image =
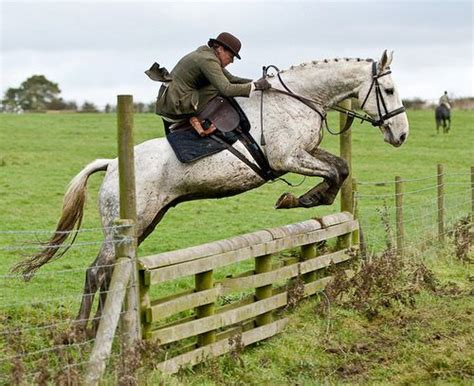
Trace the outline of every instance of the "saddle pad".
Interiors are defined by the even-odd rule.
[[[215,154],[227,148],[226,147],[209,137],[200,137],[194,129],[185,129],[172,132],[167,135],[167,139],[180,162],[189,163],[214,154]],[[237,136],[232,132],[224,133],[216,131],[215,134],[231,145],[237,141]]]

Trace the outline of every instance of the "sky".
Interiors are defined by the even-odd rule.
[[[99,107],[115,103],[118,94],[132,94],[136,102],[150,103],[155,100],[159,84],[148,79],[144,72],[155,61],[171,70],[180,58],[225,30],[242,40],[241,58],[227,68],[235,75],[255,79],[261,76],[262,66],[272,64],[282,69],[308,61],[343,57],[380,58],[384,49],[393,50],[392,74],[403,99],[420,98],[434,102],[446,89],[451,97],[474,96],[474,76],[473,1],[415,0],[276,1],[132,1],[90,0],[68,1],[0,1],[0,90],[2,97],[8,88],[17,87],[30,76],[40,73],[59,85],[63,99],[81,104],[85,101],[93,102]]]

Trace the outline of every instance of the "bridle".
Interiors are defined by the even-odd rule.
[[[377,121],[368,115],[362,116],[351,110],[346,109],[339,106],[334,106],[330,108],[341,112],[345,112],[354,113],[353,116],[369,122],[374,126],[378,127],[384,124],[385,121],[397,115],[402,113],[406,110],[404,106],[398,108],[389,112],[386,105],[381,89],[378,79],[384,76],[391,74],[390,70],[377,74],[377,62],[372,62],[372,80],[371,84],[362,104],[361,103],[360,109],[363,109],[373,88],[375,87],[376,102],[377,106],[378,115],[379,119]],[[383,113],[382,110],[382,106],[383,108]]]
[[[388,111],[381,89],[378,79],[391,73],[390,70],[381,73],[377,73],[377,62],[372,62],[372,81],[368,91],[360,108],[363,109],[371,93],[373,88],[375,88],[376,100],[378,115],[378,119],[374,119],[366,114],[362,115],[353,110],[338,106],[325,106],[320,102],[316,100],[299,95],[290,90],[281,78],[280,71],[275,65],[270,65],[263,68],[263,77],[267,77],[268,69],[272,68],[276,70],[278,79],[286,91],[273,88],[268,90],[276,92],[295,98],[303,103],[319,114],[329,133],[336,135],[340,134],[348,130],[355,118],[369,122],[374,126],[379,127],[383,125],[385,121],[406,111],[404,105],[392,111]],[[328,127],[325,108],[329,108],[338,111],[347,115],[345,126],[340,132],[334,132]],[[263,128],[263,91],[261,97],[261,113],[262,145],[264,145]]]

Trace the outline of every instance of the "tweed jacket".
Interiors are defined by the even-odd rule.
[[[179,61],[171,72],[172,79],[160,92],[156,104],[156,113],[163,116],[176,119],[182,118],[193,115],[198,112],[214,97],[218,95],[231,97],[238,96],[248,97],[251,91],[251,79],[240,78],[232,75],[225,69],[221,67],[219,60],[215,54],[213,49],[206,46],[201,46],[196,50],[186,55]]]

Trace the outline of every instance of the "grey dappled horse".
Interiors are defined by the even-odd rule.
[[[307,176],[322,177],[323,181],[298,198],[286,192],[277,202],[276,208],[310,207],[332,204],[349,171],[345,161],[319,147],[323,135],[322,124],[325,110],[350,97],[357,98],[364,111],[379,127],[385,141],[396,147],[401,146],[407,138],[409,131],[408,121],[389,68],[393,56],[384,51],[379,61],[355,59],[336,59],[304,63],[280,72],[281,77],[292,92],[317,102],[314,109],[309,107],[297,99],[276,91],[283,88],[275,75],[268,79],[274,88],[264,93],[264,116],[260,116],[261,92],[253,92],[249,98],[236,98],[251,123],[251,134],[260,143],[262,127],[266,143],[262,148],[272,169],[279,176],[291,172]],[[265,182],[246,165],[229,152],[224,151],[189,164],[180,163],[165,138],[156,138],[134,146],[138,222],[136,228],[139,245],[151,233],[170,207],[184,201],[231,196],[259,187]],[[119,214],[118,168],[117,159],[97,159],[85,167],[71,182],[65,195],[61,216],[56,231],[42,252],[18,264],[13,269],[29,277],[41,266],[57,256],[58,248],[68,237],[67,232],[80,226],[86,194],[86,186],[89,176],[99,171],[106,172],[99,194],[99,208],[104,230],[104,242],[95,260],[87,270],[83,298],[77,318],[78,327],[87,328],[95,293],[100,289],[101,297],[95,321],[100,316],[101,308],[110,279],[111,269],[106,267],[114,262],[113,237],[110,227]],[[233,146],[249,157],[248,151],[238,142]]]
[[[437,106],[435,110],[435,116],[437,133],[439,134],[439,128],[441,125],[443,129],[443,133],[448,133],[450,129],[451,122],[450,111],[446,105],[442,104],[438,106]]]

